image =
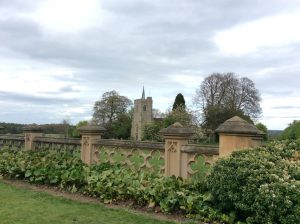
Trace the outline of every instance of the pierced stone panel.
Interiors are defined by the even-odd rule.
[[[164,151],[158,150],[139,149],[135,148],[134,149],[130,149],[115,147],[103,147],[105,146],[100,147],[94,146],[93,162],[100,162],[100,163],[104,162],[117,163],[136,169],[142,169],[164,173]]]
[[[8,139],[0,139],[0,150],[4,148],[13,149],[21,150],[21,149],[25,147],[25,142],[24,140]]]
[[[205,177],[207,175],[211,168],[211,165],[216,161],[217,157],[218,156],[200,154],[196,153],[194,154],[189,154],[188,167],[188,175],[193,178],[201,179]]]
[[[81,145],[76,144],[64,143],[60,143],[52,142],[54,143],[38,141],[33,143],[35,144],[35,150],[56,150],[60,151],[64,150],[69,151],[80,151]]]

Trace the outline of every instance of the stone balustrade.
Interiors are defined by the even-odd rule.
[[[250,124],[239,117],[233,117],[222,124],[216,131],[220,137],[220,142],[219,146],[214,146],[208,145],[204,146],[187,143],[194,133],[192,129],[184,127],[178,122],[160,131],[160,133],[164,136],[165,142],[131,141],[127,140],[103,139],[100,136],[106,131],[102,127],[94,125],[85,126],[79,129],[82,139],[60,138],[43,137],[42,130],[39,126],[29,126],[24,129],[24,136],[16,135],[0,135],[0,149],[6,146],[11,148],[15,147],[27,150],[41,150],[45,149],[68,150],[75,151],[81,149],[81,159],[84,163],[89,164],[105,162],[118,163],[140,169],[147,169],[152,171],[164,173],[167,176],[173,176],[185,178],[191,178],[196,174],[206,169],[220,157],[227,156],[235,151],[258,146],[262,143],[262,134],[255,126]]]

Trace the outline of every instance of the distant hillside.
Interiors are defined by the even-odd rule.
[[[67,135],[67,132],[69,132],[69,136],[71,135],[70,133],[74,128],[75,127],[71,125],[61,124],[44,124],[40,126],[43,128],[43,133],[48,134],[54,134]],[[22,134],[24,126],[27,126],[24,124],[10,123],[0,122],[0,126],[4,127],[2,128],[5,128],[0,130],[0,134]]]
[[[273,139],[275,139],[279,137],[283,132],[283,130],[268,130],[268,136],[270,140]]]

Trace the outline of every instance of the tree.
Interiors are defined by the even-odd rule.
[[[178,94],[177,95],[173,104],[172,111],[176,110],[178,107],[182,107],[180,108],[184,109],[186,108],[184,96],[180,93]]]
[[[63,132],[65,137],[69,137],[70,122],[69,119],[64,119],[62,120]]]
[[[72,131],[72,137],[78,138],[79,136],[80,138],[80,134],[78,130],[79,128],[84,126],[88,125],[88,121],[84,120],[83,121],[79,121],[76,125],[74,129]]]
[[[287,128],[283,130],[284,131],[280,134],[279,139],[299,139],[300,137],[300,121],[294,120],[293,122],[289,124]]]
[[[181,123],[184,126],[189,126],[189,127],[193,126],[193,114],[182,105],[181,105],[176,108],[177,109],[171,110],[169,110],[163,118],[158,119],[154,120],[154,122],[145,125],[143,129],[143,134],[142,138],[143,140],[147,140],[162,141],[163,139],[159,131],[177,122]]]
[[[257,129],[258,129],[264,133],[265,135],[263,137],[264,140],[268,140],[268,131],[267,126],[260,122],[255,125]]]
[[[181,123],[184,126],[190,126],[192,125],[193,117],[192,113],[188,110],[186,109],[185,105],[178,105],[176,108],[171,111],[169,111],[163,121],[165,127],[167,127],[177,122]]]
[[[105,92],[102,96],[101,100],[95,102],[94,107],[93,121],[104,126],[113,124],[111,123],[116,120],[120,114],[125,113],[130,106],[132,105],[132,101],[125,96],[122,96],[118,94],[119,93],[114,90],[113,91]]]
[[[163,122],[157,121],[155,121],[149,124],[146,124],[143,129],[143,135],[142,140],[160,141],[163,141],[163,136],[158,132],[164,128]]]
[[[117,91],[113,91],[105,92],[102,96],[101,100],[95,102],[94,107],[93,122],[106,128],[107,131],[102,135],[106,138],[129,138],[130,134],[132,115],[132,111],[127,111],[132,104],[131,100],[124,96],[119,95]]]
[[[116,120],[112,122],[111,127],[110,125],[110,130],[108,130],[109,137],[121,139],[130,139],[132,120],[132,113],[130,112],[125,113],[119,114]]]
[[[202,126],[205,128],[213,131],[222,123],[226,120],[234,116],[239,116],[253,123],[252,119],[258,118],[261,113],[260,103],[261,99],[258,91],[255,87],[253,81],[246,77],[238,78],[234,73],[214,73],[204,79],[200,86],[196,91],[196,95],[193,102],[203,111],[203,118]]]

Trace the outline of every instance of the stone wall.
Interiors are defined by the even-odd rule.
[[[31,150],[42,150],[46,149],[61,150],[81,151],[81,158],[83,162],[88,164],[108,162],[113,163],[119,163],[130,167],[134,167],[138,170],[143,169],[164,173],[167,176],[175,176],[185,178],[192,178],[196,175],[202,175],[208,170],[210,165],[214,163],[220,156],[228,156],[234,151],[257,146],[261,144],[262,135],[254,126],[237,117],[235,117],[223,123],[217,130],[220,136],[220,146],[202,145],[189,144],[189,139],[194,133],[192,129],[184,127],[180,124],[176,123],[161,131],[166,142],[156,142],[138,141],[107,139],[102,139],[101,136],[106,129],[94,125],[90,125],[80,128],[82,139],[60,138],[46,137],[42,135],[42,130],[38,127],[27,127],[24,131],[26,135],[0,135],[0,149],[4,147]]]
[[[0,135],[0,151],[3,148],[13,148],[21,150],[22,149],[25,147],[25,142],[24,135]]]

